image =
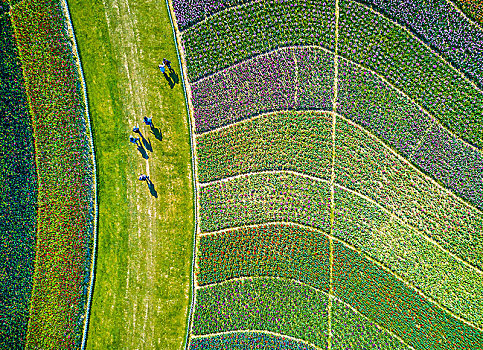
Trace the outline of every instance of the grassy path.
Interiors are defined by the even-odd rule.
[[[176,52],[165,1],[107,0],[70,0],[69,4],[87,85],[98,167],[99,224],[97,268],[87,345],[87,349],[181,349],[183,344],[188,307],[193,227],[192,186],[188,125],[182,87],[178,83],[171,89],[157,67],[164,56],[170,59],[178,76],[181,72],[177,65]],[[128,140],[133,124],[139,124],[142,134],[151,144],[153,152],[146,148],[147,160]],[[150,115],[163,136],[161,141],[140,123],[144,115]],[[154,185],[152,190],[136,179],[141,172],[149,174]]]

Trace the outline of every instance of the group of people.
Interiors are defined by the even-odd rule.
[[[158,66],[158,67],[162,73],[166,74],[166,67],[171,71],[173,71],[173,68],[171,66],[171,62],[165,58],[163,58],[163,63]],[[129,140],[137,146],[142,147],[141,143],[140,138],[131,136],[130,134]],[[152,118],[148,118],[146,115],[143,119],[144,123],[152,128],[154,127],[152,120]],[[139,176],[139,181],[146,181],[149,185],[150,181],[149,175],[140,174],[142,175]],[[138,125],[133,127],[133,132],[141,135]]]
[[[129,140],[137,146],[142,147],[141,143],[140,138],[131,136],[130,134]],[[142,119],[147,126],[154,127],[152,120],[153,119],[146,116]],[[141,174],[139,177],[140,182],[141,181],[147,181],[149,185],[150,180],[148,175]],[[133,128],[133,132],[141,135],[140,130],[138,126],[134,126]]]

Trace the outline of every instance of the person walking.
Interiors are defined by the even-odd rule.
[[[170,61],[165,58],[163,58],[163,64],[167,66],[169,70],[172,70],[171,63]]]
[[[164,63],[158,66],[158,67],[162,73],[165,73],[166,69],[165,70],[165,65]]]
[[[139,181],[145,181],[149,183],[150,179],[149,181],[149,175],[147,175],[141,174],[139,177]]]
[[[138,141],[140,141],[139,138],[136,138],[132,136],[129,137],[130,142],[134,143],[134,144],[138,145]]]
[[[138,126],[134,126],[133,128],[133,132],[138,133],[139,133],[139,127]]]
[[[153,118],[149,118],[145,116],[144,119],[145,124],[149,126],[153,126],[152,119]]]

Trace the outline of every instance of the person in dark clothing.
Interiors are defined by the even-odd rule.
[[[163,58],[163,64],[167,66],[169,70],[172,70],[171,63],[170,61],[165,58]]]
[[[131,135],[129,139],[130,141],[131,142],[137,145],[138,145],[138,141],[140,141],[139,138],[135,138],[132,136]]]
[[[139,127],[138,126],[134,126],[133,128],[133,132],[138,133],[139,133]]]
[[[144,119],[145,124],[149,126],[153,126],[152,119],[153,118],[149,118],[145,116]]]
[[[149,177],[149,176],[142,174],[139,176],[139,180],[142,181],[148,181]]]

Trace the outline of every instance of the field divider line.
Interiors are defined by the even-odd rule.
[[[452,7],[469,22],[475,26],[481,31],[483,31],[483,29],[482,25],[478,22],[473,20],[464,13],[454,2],[450,0],[446,0],[447,3]]]
[[[376,321],[370,318],[354,307],[350,304],[346,302],[336,295],[332,293],[328,293],[318,288],[312,286],[308,284],[296,279],[274,276],[246,276],[244,277],[234,278],[227,280],[221,282],[204,285],[198,288],[198,290],[209,287],[222,285],[236,283],[242,281],[272,280],[291,282],[298,284],[301,286],[306,287],[314,291],[319,294],[322,294],[326,296],[331,300],[337,301],[349,308],[354,312],[362,317],[367,320],[374,323],[378,329],[381,329],[385,331],[402,343],[407,346],[411,349],[414,350],[412,346],[407,343],[396,334],[390,330],[381,325]],[[197,337],[203,337],[209,335],[218,335],[218,333],[210,333],[202,336],[194,336]],[[313,345],[316,349],[318,347],[308,342],[305,342],[309,345]],[[299,339],[287,336],[287,338],[297,340]]]
[[[97,189],[97,173],[95,151],[93,139],[87,94],[87,90],[83,71],[72,21],[71,18],[67,0],[61,0],[60,3],[66,19],[68,33],[71,38],[72,44],[73,54],[82,86],[83,95],[85,108],[86,126],[87,131],[86,136],[88,140],[92,155],[93,175],[93,228],[92,236],[93,242],[93,247],[90,268],[89,288],[87,298],[85,314],[83,315],[84,320],[83,331],[81,343],[81,350],[85,349],[87,341],[87,336],[89,324],[90,313],[92,304],[92,298],[94,289],[97,247],[98,212]]]
[[[315,350],[325,350],[305,340],[293,337],[279,333],[265,330],[260,330],[250,329],[248,330],[238,330],[221,332],[213,333],[209,333],[201,335],[195,335],[191,338],[203,339],[206,338],[210,338],[218,336],[227,334],[246,333],[261,333],[291,340],[297,342],[302,343],[305,345],[310,347]]]
[[[361,193],[346,187],[334,181],[334,186],[365,200],[376,206],[390,216],[395,218],[399,223],[415,232],[436,247],[467,267],[473,270],[478,274],[483,275],[483,271],[467,262],[442,246],[437,242],[413,226],[378,202],[367,196]],[[323,182],[331,185],[331,181],[291,170],[265,170],[267,171],[251,172],[203,183],[199,183],[201,189],[202,188],[213,185],[241,178],[249,178],[254,175],[265,175],[263,174],[283,175],[288,174],[308,179],[317,182]]]
[[[400,95],[411,102],[416,107],[424,114],[428,116],[432,121],[436,123],[454,137],[463,143],[467,146],[480,153],[483,153],[479,148],[466,141],[457,135],[451,130],[444,126],[436,116],[432,114],[415,100],[391,83],[383,76],[373,70],[345,57],[338,55],[339,59],[343,60],[373,74],[394,90]],[[241,61],[229,67],[225,68],[191,83],[193,86],[204,80],[216,75],[223,74],[225,71],[259,58],[265,56],[284,50],[299,48],[304,49],[308,48],[317,49],[330,54],[335,54],[333,51],[319,45],[295,45],[291,46],[287,46],[274,49],[255,56],[251,56],[249,59]],[[219,127],[214,129],[198,133],[196,135],[201,135],[215,131],[223,127]],[[228,126],[237,124],[238,122],[230,124]]]
[[[356,247],[351,244],[320,229],[294,222],[271,221],[259,224],[227,228],[222,230],[202,233],[201,237],[205,236],[216,235],[220,233],[224,233],[229,231],[240,230],[244,228],[254,228],[262,226],[272,226],[276,225],[287,226],[293,226],[308,230],[317,232],[325,235],[327,239],[331,238],[345,247],[357,253],[385,271],[387,273],[391,275],[401,282],[407,287],[429,302],[463,323],[471,327],[479,330],[483,332],[483,327],[478,326],[467,320],[455,314],[449,309],[431,297],[427,295],[418,288],[409,282],[404,278],[379,261],[373,258],[361,249]]]
[[[191,172],[193,191],[194,224],[193,241],[190,281],[190,308],[187,317],[186,337],[184,343],[184,349],[187,350],[190,346],[190,338],[192,327],[192,319],[196,305],[196,297],[195,293],[196,279],[195,271],[198,252],[197,236],[201,232],[199,227],[200,217],[200,205],[198,195],[199,191],[197,163],[196,156],[196,139],[195,130],[194,111],[192,103],[192,96],[187,73],[187,67],[185,59],[185,54],[181,42],[181,35],[177,23],[173,18],[176,18],[173,5],[172,0],[165,0],[166,5],[172,29],[173,37],[175,45],[178,62],[181,72],[181,83],[183,87],[187,116],[189,128],[192,174]]]
[[[335,32],[334,55],[334,70],[333,89],[332,112],[331,139],[332,143],[331,148],[331,168],[330,191],[330,228],[329,247],[329,283],[328,306],[328,339],[327,337],[328,350],[331,350],[333,337],[332,328],[332,299],[334,295],[333,284],[333,276],[334,272],[333,268],[334,262],[334,246],[333,242],[335,215],[335,192],[334,188],[335,180],[336,134],[337,112],[338,90],[338,47],[339,25],[339,4],[338,0],[335,0]]]

